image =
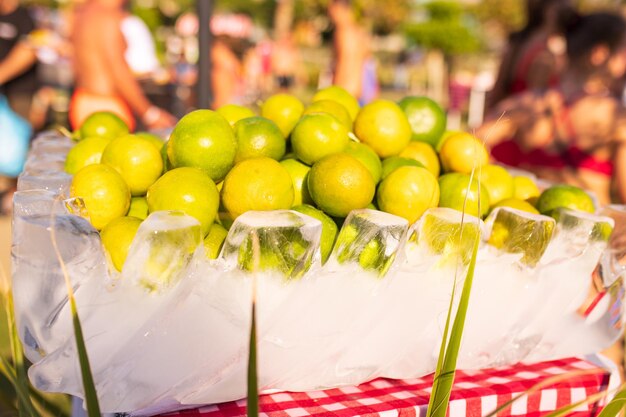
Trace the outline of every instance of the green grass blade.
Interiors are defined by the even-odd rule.
[[[432,417],[445,417],[455,375],[456,369],[456,364],[461,342],[473,279],[479,243],[479,237],[477,234],[473,247],[470,261],[454,321],[450,334],[450,338],[448,342],[441,372],[433,386],[430,403],[434,404],[428,411],[427,416]]]
[[[63,395],[54,395],[52,398],[48,398],[36,389],[31,387],[30,395],[37,409],[45,411],[46,415],[57,417],[71,417],[71,400],[69,396]]]
[[[257,362],[257,345],[256,322],[256,283],[257,277],[255,272],[259,270],[260,260],[260,244],[259,237],[253,230],[251,233],[253,265],[252,282],[251,322],[249,341],[249,351],[247,375],[247,416],[254,417],[258,417],[259,413],[258,383]]]
[[[72,319],[75,340],[81,373],[87,412],[88,417],[101,417],[101,414],[96,390],[90,365],[81,325],[77,309],[74,293],[65,264],[58,247],[56,239],[56,232],[54,227],[50,227],[50,232],[51,242],[63,273],[66,286]],[[54,225],[54,213],[51,216],[51,225]]]
[[[250,332],[249,347],[248,369],[247,374],[247,415],[251,417],[257,417],[259,413],[258,396],[257,360],[256,343],[256,309],[254,301],[252,304],[252,320]]]
[[[75,339],[83,383],[87,413],[88,417],[101,417],[99,405],[95,385],[91,371],[89,360],[83,335],[81,325],[76,306],[75,299],[72,292],[69,297],[74,329]]]
[[[622,388],[614,397],[603,409],[597,417],[613,417],[617,416],[620,412],[626,408],[626,388]]]

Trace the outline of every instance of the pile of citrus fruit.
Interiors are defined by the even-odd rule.
[[[321,220],[323,227],[321,250],[324,262],[332,251],[339,224],[354,209],[373,208],[402,217],[414,224],[428,208],[440,206],[460,210],[482,218],[494,207],[507,206],[530,212],[548,214],[561,205],[587,211],[594,211],[593,203],[585,192],[574,187],[555,186],[542,193],[529,177],[512,175],[502,167],[490,163],[488,153],[482,141],[468,133],[445,130],[446,116],[438,104],[425,97],[406,97],[398,103],[380,99],[361,107],[355,98],[339,87],[333,86],[317,92],[308,106],[293,95],[279,94],[270,97],[260,106],[260,116],[247,107],[227,105],[215,110],[196,110],[183,117],[176,125],[167,141],[146,133],[131,134],[120,119],[109,113],[93,113],[75,134],[80,140],[67,156],[66,171],[73,175],[71,195],[83,198],[93,226],[98,230],[116,268],[121,269],[129,246],[141,222],[151,212],[162,210],[180,210],[197,219],[201,225],[208,257],[216,258],[230,226],[239,215],[250,210],[292,209]]]

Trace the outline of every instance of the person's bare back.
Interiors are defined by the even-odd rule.
[[[101,52],[111,46],[111,35],[103,30],[108,26],[119,26],[124,16],[123,11],[108,7],[102,7],[98,2],[89,2],[77,11],[72,39],[75,51],[76,84],[77,88],[83,88],[92,93],[104,95],[117,95],[113,74],[107,62],[106,55]]]
[[[105,110],[117,112],[127,123],[134,124],[134,120],[130,111],[141,118],[146,127],[155,129],[173,126],[175,119],[169,113],[152,105],[143,92],[124,57],[127,45],[121,29],[122,20],[128,15],[123,8],[125,0],[88,0],[85,5],[78,9],[75,16],[72,37],[76,83],[77,88],[72,101],[70,116],[73,125],[79,124],[90,111]]]

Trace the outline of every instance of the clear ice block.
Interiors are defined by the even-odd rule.
[[[520,264],[533,268],[540,261],[550,242],[555,225],[554,219],[546,216],[530,213],[507,207],[500,207],[493,210],[487,218],[486,223],[489,233],[488,243],[498,249],[506,253],[521,254]]]
[[[610,287],[620,276],[624,276],[626,269],[626,205],[609,205],[600,210],[599,214],[611,218],[614,223],[614,229],[609,241],[609,246],[603,254],[601,258],[601,274],[604,286],[606,288]]]
[[[367,209],[354,210],[348,215],[338,236],[330,258],[333,263],[341,265],[350,263],[357,264],[362,268],[369,271],[373,271],[380,277],[385,277],[392,265],[401,263],[403,259],[396,259],[401,254],[408,227],[408,221],[400,217],[379,211]]]
[[[125,283],[131,282],[143,287],[149,291],[161,292],[176,285],[183,277],[188,267],[192,262],[202,239],[200,224],[196,219],[179,211],[159,211],[151,214],[142,222],[131,245],[121,273],[121,280]]]
[[[229,266],[245,271],[277,271],[290,279],[299,278],[308,272],[312,267],[320,262],[320,243],[322,226],[320,221],[297,212],[286,210],[277,210],[273,211],[249,211],[239,216],[231,227],[220,255]]]
[[[61,195],[69,196],[69,191],[72,179],[72,176],[64,172],[52,171],[31,174],[25,171],[18,177],[17,190],[21,191],[39,189],[49,190]]]
[[[484,226],[481,220],[475,217],[450,208],[432,208],[427,210],[419,221],[412,226],[409,235],[410,246],[417,244],[418,252],[412,255],[413,258],[426,258],[437,259],[436,266],[443,267],[462,265],[467,265],[470,259],[475,239],[481,237]]]
[[[25,346],[25,353],[29,360],[36,361],[63,344],[71,335],[71,326],[68,314],[60,314],[67,303],[67,292],[60,257],[64,264],[74,291],[79,294],[82,283],[90,277],[106,275],[106,265],[99,234],[85,219],[72,215],[59,213],[52,216],[49,212],[45,212],[46,205],[53,204],[43,190],[35,192],[17,192],[15,199],[16,212],[14,214],[12,256],[13,288],[18,333]],[[53,229],[59,253],[57,254],[53,245],[52,232]],[[63,206],[59,204],[51,207],[58,207],[63,211]],[[41,198],[37,201],[37,193]]]

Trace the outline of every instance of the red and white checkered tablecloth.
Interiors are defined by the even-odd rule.
[[[498,416],[523,416],[537,417],[582,400],[607,389],[611,372],[581,359],[570,358],[533,364],[525,364],[475,371],[457,371],[448,414],[453,417],[481,417],[540,383],[546,385],[517,399],[511,406],[500,412]],[[301,393],[284,392],[260,396],[260,416],[275,417],[323,416],[328,417],[375,416],[394,417],[425,416],[432,382],[432,375],[423,378],[406,380],[377,379],[361,385]],[[168,417],[233,417],[246,416],[246,400],[241,400],[167,414]],[[582,405],[572,411],[570,416],[595,416],[600,409],[599,401]],[[556,382],[548,378],[570,374],[565,380]]]

